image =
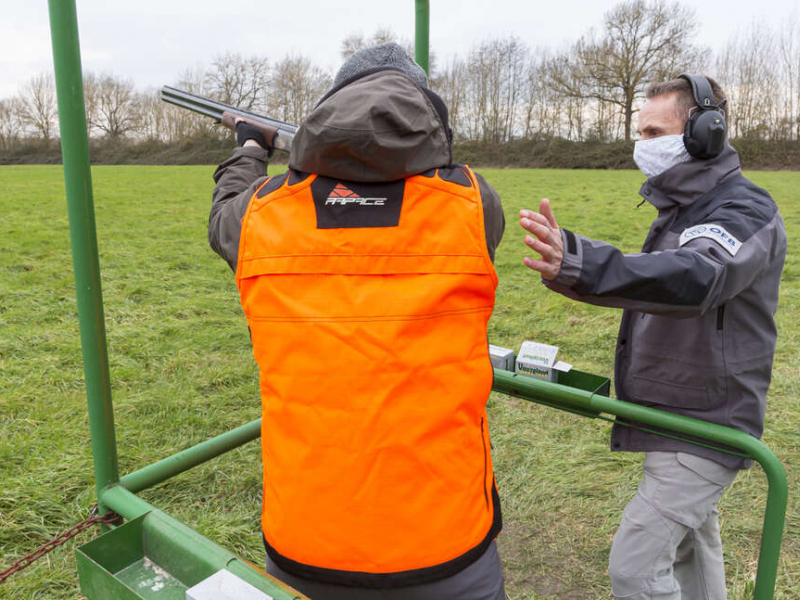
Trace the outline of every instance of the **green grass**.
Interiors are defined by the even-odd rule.
[[[259,416],[257,374],[232,275],[206,243],[206,223],[212,185],[212,167],[97,167],[93,170],[99,244],[121,473],[125,473]],[[0,168],[0,569],[85,516],[95,499],[67,221],[60,167],[25,166]],[[611,540],[621,514],[640,477],[640,456],[608,452],[608,425],[497,395],[490,400],[490,419],[498,484],[503,501],[505,528],[500,540],[509,595],[515,600],[549,598],[610,598],[606,567]],[[641,175],[631,171],[487,170],[482,172],[501,193],[508,221],[505,238],[496,256],[501,285],[489,335],[493,343],[517,349],[525,338],[560,345],[563,358],[581,370],[610,375],[619,311],[577,304],[547,291],[521,262],[525,249],[515,213],[522,207],[536,208],[540,197],[549,196],[561,225],[611,242],[628,251],[638,251],[655,211],[648,205],[636,208]],[[259,564],[264,560],[259,529],[261,469],[258,443],[253,443],[143,493],[143,497],[218,542]],[[800,600],[800,505],[795,472],[800,462],[800,302],[800,255],[789,252],[778,316],[780,334],[764,439],[786,465],[790,478],[790,501],[776,598]],[[746,598],[754,575],[767,484],[761,470],[744,472],[720,502],[730,598]],[[79,597],[73,541],[0,586],[0,598],[55,599]],[[782,210],[791,242],[800,235],[800,173],[760,172],[749,174],[756,183],[770,190]]]

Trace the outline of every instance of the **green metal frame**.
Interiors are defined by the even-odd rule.
[[[415,60],[425,71],[429,76],[429,38],[430,4],[429,0],[416,0],[415,17]]]
[[[248,581],[259,582],[278,599],[298,598],[280,583],[260,572],[226,550],[137,497],[137,493],[260,436],[260,419],[249,423],[119,478],[93,202],[75,0],[49,0],[49,6],[65,180],[88,406],[97,495],[101,511],[112,510],[129,521],[146,514],[155,515],[154,525],[180,549],[210,567],[228,569]],[[732,448],[758,462],[767,474],[768,492],[754,594],[755,600],[768,600],[773,598],[788,495],[786,474],[779,460],[762,442],[740,431],[628,403],[578,389],[495,370],[493,390],[585,416],[602,418],[603,413],[669,432]],[[416,0],[416,60],[427,72],[429,53],[429,0]]]
[[[104,317],[94,211],[78,30],[74,0],[50,0],[49,5],[62,152],[76,290],[80,328],[97,495],[102,509],[102,492],[109,485],[117,482],[119,478]]]

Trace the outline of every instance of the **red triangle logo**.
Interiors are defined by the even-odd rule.
[[[358,197],[357,194],[345,186],[341,183],[338,183],[332,191],[328,197]]]

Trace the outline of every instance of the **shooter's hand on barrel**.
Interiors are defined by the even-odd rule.
[[[250,146],[257,145],[269,151],[271,155],[274,150],[275,143],[278,133],[276,128],[265,125],[240,117],[228,112],[225,112],[221,121],[223,125],[235,131],[237,135],[237,141],[240,146]]]
[[[540,272],[545,279],[554,280],[560,272],[563,255],[563,245],[562,236],[551,208],[548,199],[542,199],[539,208],[539,212],[524,209],[520,211],[521,227],[534,236],[526,235],[524,243],[541,256],[541,260],[535,260],[529,257],[523,257],[524,264],[531,269]]]

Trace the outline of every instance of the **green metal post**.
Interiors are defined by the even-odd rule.
[[[416,0],[415,46],[415,60],[425,71],[429,76],[429,27],[430,5],[429,0]]]
[[[783,466],[771,450],[759,440],[743,432],[731,428],[678,415],[595,394],[591,392],[556,384],[495,369],[493,390],[552,406],[563,407],[586,415],[608,413],[631,421],[698,438],[741,450],[759,463],[765,471],[768,481],[768,494],[753,599],[758,600],[769,600],[773,599],[788,498],[788,482]]]
[[[118,468],[100,276],[93,201],[77,19],[74,0],[49,0],[49,7],[62,152],[78,310],[81,336],[85,380],[98,502],[106,486],[118,481]],[[106,509],[101,505],[101,513]]]

